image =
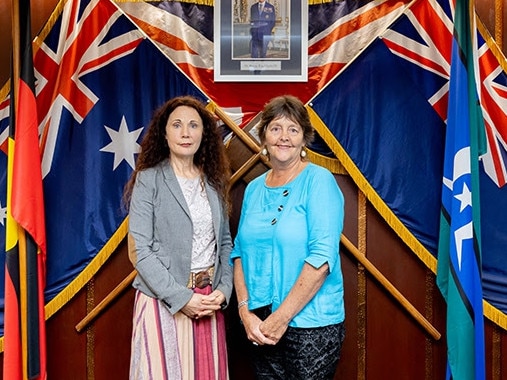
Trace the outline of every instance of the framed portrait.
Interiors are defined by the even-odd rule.
[[[308,77],[308,1],[301,0],[215,0],[214,17],[214,80],[220,82],[306,82]]]

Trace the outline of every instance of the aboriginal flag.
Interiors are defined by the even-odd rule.
[[[46,379],[46,350],[44,305],[45,261],[46,247],[43,193],[42,188],[41,159],[39,145],[37,109],[36,103],[30,20],[30,0],[15,0],[13,4],[13,59],[11,83],[11,112],[8,149],[7,214],[5,290],[4,361],[3,378],[11,380],[26,379]]]

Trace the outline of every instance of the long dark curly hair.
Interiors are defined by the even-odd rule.
[[[141,143],[141,151],[137,158],[136,167],[124,189],[123,201],[128,211],[133,188],[137,175],[141,171],[155,166],[170,157],[171,153],[166,138],[166,126],[170,115],[177,107],[187,106],[196,110],[203,122],[203,134],[201,143],[194,156],[193,161],[203,174],[206,181],[216,190],[228,211],[230,207],[229,190],[230,168],[222,138],[215,117],[200,100],[191,96],[179,96],[169,100],[156,110]]]

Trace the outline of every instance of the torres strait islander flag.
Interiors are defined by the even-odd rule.
[[[473,37],[471,25],[475,17],[473,1],[460,0],[456,3],[454,15],[454,37],[452,43],[447,126],[446,130],[439,243],[437,273],[437,283],[447,303],[447,327],[446,331],[448,360],[447,379],[479,380],[485,379],[484,325],[483,309],[481,241],[479,169],[479,155],[484,137],[484,123],[477,90]]]

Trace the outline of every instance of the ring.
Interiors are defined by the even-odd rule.
[[[258,346],[258,343],[256,342],[252,342],[253,345]]]

